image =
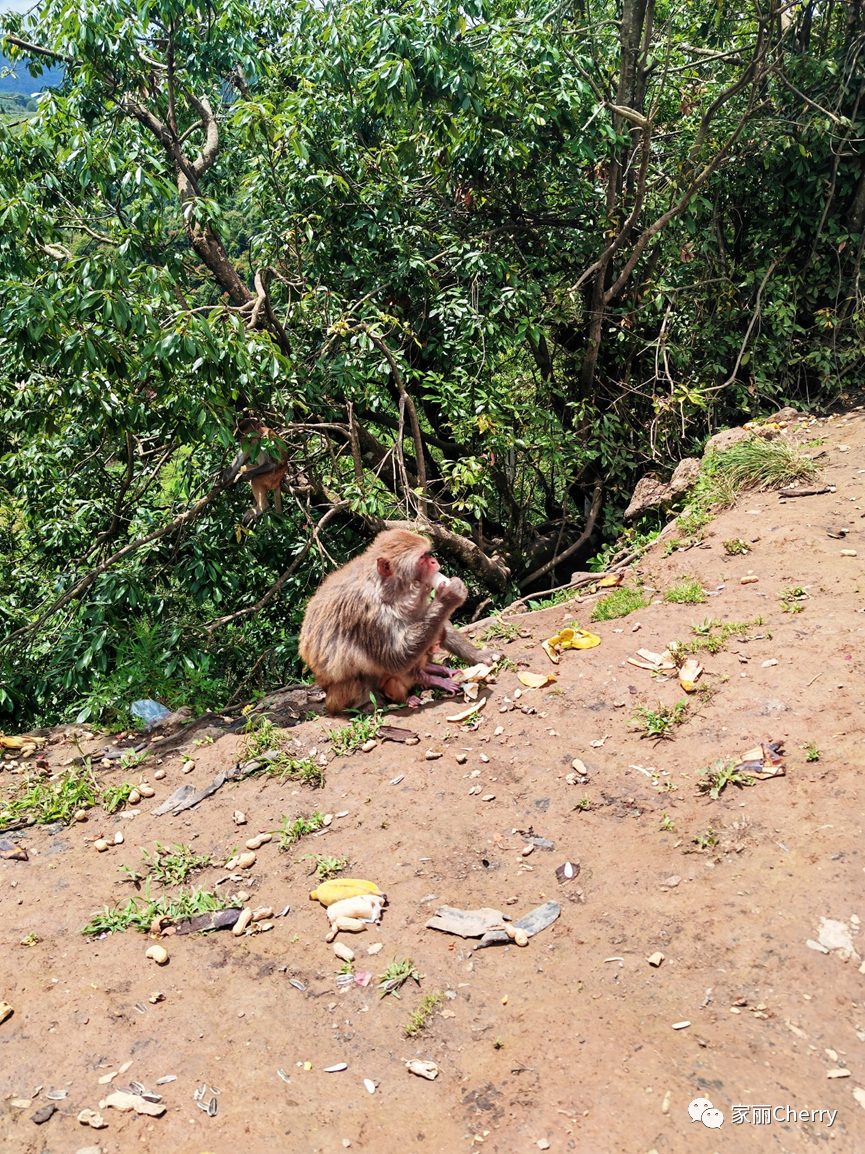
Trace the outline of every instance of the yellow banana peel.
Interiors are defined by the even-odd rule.
[[[338,901],[355,897],[362,894],[372,894],[384,896],[376,884],[364,879],[343,879],[339,878],[323,882],[314,890],[310,892],[310,899],[319,901],[323,906],[327,907]]]

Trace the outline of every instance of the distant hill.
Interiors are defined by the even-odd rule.
[[[0,75],[0,94],[12,93],[29,97],[43,88],[61,83],[63,76],[63,68],[50,68],[46,67],[40,77],[31,77],[23,61],[14,61],[15,75]],[[0,54],[0,72],[5,72],[13,63]]]

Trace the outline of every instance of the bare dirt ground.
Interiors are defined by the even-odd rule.
[[[812,426],[825,441],[824,476],[836,492],[781,502],[775,493],[750,494],[711,524],[702,547],[665,556],[661,541],[628,577],[656,591],[654,604],[619,620],[590,625],[591,598],[515,619],[527,635],[504,646],[509,659],[541,673],[553,669],[538,642],[574,619],[602,636],[599,648],[563,654],[556,687],[515,695],[516,672],[501,673],[475,733],[445,720],[456,708],[447,701],[387,718],[419,731],[420,745],[380,744],[370,753],[330,759],[322,791],[258,777],[230,785],[181,816],[152,817],[151,809],[187,780],[200,788],[239,759],[243,739],[232,735],[196,749],[196,770],[184,777],[179,756],[165,758],[166,779],[154,782],[152,757],[141,768],[158,793],[132,817],[93,811],[83,825],[25,831],[29,861],[0,860],[0,994],[15,1011],[0,1027],[0,1132],[9,1151],[67,1154],[86,1148],[195,1154],[277,1150],[301,1154],[486,1151],[625,1152],[865,1150],[865,1008],[863,868],[865,553],[865,417],[859,412]],[[281,853],[275,840],[261,848],[247,877],[220,887],[287,913],[270,932],[235,938],[230,931],[163,939],[171,958],[163,968],[144,958],[149,938],[131,931],[90,940],[80,932],[94,911],[133,895],[120,865],[143,870],[142,849],[180,841],[221,860],[247,837],[314,810],[337,815],[326,832]],[[635,706],[682,700],[680,685],[625,663],[638,647],[659,651],[707,617],[744,621],[764,620],[705,663],[702,686],[673,740],[651,743],[631,721]],[[324,910],[310,899],[310,852],[349,858],[346,875],[374,879],[389,897],[382,925],[342,937],[374,981],[340,991]],[[515,918],[550,899],[561,903],[561,916],[527,945],[486,948],[424,927],[438,905],[499,908]],[[785,743],[787,775],[709,798],[696,790],[699,770],[769,740]],[[134,1079],[149,1087],[171,1073],[159,1119],[102,1109],[107,1127],[96,1132],[76,1117]],[[387,963],[411,957],[423,979],[384,999],[374,988]],[[703,605],[663,604],[663,591],[685,574],[716,594]],[[854,955],[814,950],[823,917],[846,924]],[[447,994],[420,1036],[408,1038],[402,1029],[426,993]],[[725,1117],[720,1129],[690,1121],[688,1103],[706,1097]],[[317,720],[291,730],[304,749],[330,750]],[[51,1086],[69,1091],[43,1126],[31,1121]],[[779,593],[790,585],[808,590],[800,614],[781,611]],[[439,1065],[435,1082],[412,1076],[405,1063],[416,1056]],[[192,1097],[202,1083],[221,1091],[213,1118]],[[92,838],[120,829],[125,843],[97,854]],[[523,858],[523,829],[555,843]],[[754,545],[749,555],[728,557],[721,542],[737,536]],[[581,865],[577,879],[559,885],[554,870],[568,859]],[[574,757],[588,767],[587,785],[567,783]],[[228,871],[213,866],[194,879],[209,889]],[[70,745],[48,746],[52,769],[70,756]],[[693,839],[712,828],[718,843],[701,852]],[[115,769],[103,775],[111,783],[137,775]],[[771,1107],[768,1121],[756,1123],[754,1106]],[[819,762],[806,760],[805,744],[819,748]],[[234,826],[236,808],[248,814],[248,825]],[[98,1080],[131,1062],[108,1086]],[[658,950],[666,957],[657,969],[646,960]],[[753,1108],[736,1123],[733,1106]]]

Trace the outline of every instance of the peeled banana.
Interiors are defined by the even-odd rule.
[[[329,906],[335,902],[365,894],[373,894],[385,897],[375,883],[362,879],[337,878],[323,882],[309,894],[311,900],[317,900],[325,907]]]

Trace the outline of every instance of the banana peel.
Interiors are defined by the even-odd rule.
[[[678,674],[680,683],[685,692],[690,693],[694,692],[697,688],[696,683],[703,671],[703,667],[695,659],[691,658],[686,661],[681,667]]]
[[[518,674],[518,680],[524,685],[530,688],[537,689],[545,687],[546,685],[555,683],[557,677],[553,674],[541,674],[528,672]]]
[[[20,750],[24,747],[31,747],[35,749],[45,744],[46,738],[26,735],[24,736],[8,736],[0,734],[0,747],[3,747],[14,750]]]
[[[599,636],[581,629],[566,628],[541,643],[543,650],[554,664],[559,664],[559,653],[564,650],[573,649],[588,649],[599,645],[601,640]]]
[[[319,901],[323,906],[327,907],[338,901],[355,897],[364,894],[375,894],[386,900],[385,896],[375,883],[364,879],[344,879],[338,878],[323,882],[314,890],[310,892],[310,899]]]

